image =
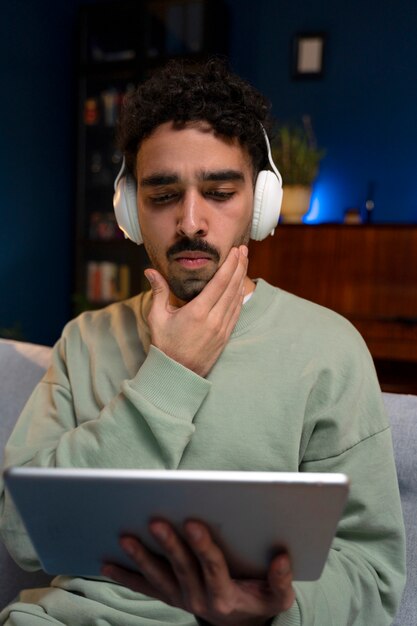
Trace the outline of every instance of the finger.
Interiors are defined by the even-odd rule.
[[[152,292],[153,300],[153,306],[157,305],[158,306],[166,308],[169,300],[169,287],[166,281],[162,275],[157,271],[153,269],[147,269],[144,273],[150,284]]]
[[[168,563],[162,558],[156,555],[144,547],[138,539],[134,537],[127,536],[121,538],[120,545],[137,566],[141,574],[146,580],[151,587],[158,591],[158,597],[162,597],[165,602],[180,607],[182,599],[180,590],[174,575]]]
[[[228,285],[212,310],[212,314],[220,316],[228,330],[232,331],[240,314],[241,308],[243,303],[245,283],[247,272],[248,260],[244,250],[248,251],[244,245],[239,250],[239,263]]]
[[[226,336],[230,336],[233,331],[240,316],[240,315],[244,300],[244,294],[243,289],[238,293],[233,301],[230,305],[228,314],[225,319],[226,327]]]
[[[214,610],[222,612],[231,608],[230,605],[233,595],[233,582],[230,577],[229,571],[223,553],[213,541],[207,528],[203,524],[193,521],[188,521],[185,525],[186,536],[194,553],[199,561],[202,571],[207,593],[209,594],[211,606]]]
[[[290,560],[288,554],[279,554],[271,563],[268,573],[268,581],[272,592],[278,602],[280,611],[288,610],[292,605],[295,599],[295,593],[292,585],[293,579]]]
[[[160,600],[163,600],[163,598],[158,590],[153,587],[146,579],[146,578],[139,573],[130,571],[115,564],[109,563],[105,563],[101,569],[101,575],[137,592],[153,597]]]
[[[237,265],[226,286],[215,306],[220,306],[224,308],[225,302],[229,304],[236,294],[236,293],[240,294],[241,288],[244,284],[247,275],[248,259],[246,246],[241,246],[238,250],[239,257]]]
[[[207,316],[206,323],[210,327],[220,332],[226,341],[234,327],[239,316],[243,300],[244,286],[247,268],[247,257],[238,249],[239,258],[238,262],[230,279],[224,285],[223,293],[219,291],[217,301],[213,303],[212,307]],[[195,306],[201,306],[201,302],[196,299]],[[205,288],[211,287],[210,283],[216,278],[217,273],[212,280]]]
[[[229,337],[233,330],[239,318],[243,304],[244,300],[244,287],[243,281],[233,298],[227,306],[227,308],[222,317],[225,328],[225,336]]]
[[[239,302],[240,306],[245,294],[245,289],[247,277],[248,259],[247,254],[247,250],[246,246],[241,246],[239,250],[240,255],[238,267],[237,267],[235,272],[229,285],[225,292],[224,297],[228,298],[229,292],[234,296],[233,301]]]
[[[159,521],[155,521],[150,524],[150,529],[153,535],[163,550],[166,557],[169,561],[176,577],[183,597],[183,607],[189,612],[198,615],[203,614],[206,608],[205,594],[203,587],[202,580],[197,561],[188,547],[172,528],[166,523]]]

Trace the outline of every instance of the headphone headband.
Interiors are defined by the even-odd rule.
[[[272,156],[271,148],[269,139],[265,129],[261,123],[261,125],[262,131],[264,136],[267,150],[267,154],[269,163],[273,171],[277,177],[282,188],[282,179],[281,175],[274,162]]]

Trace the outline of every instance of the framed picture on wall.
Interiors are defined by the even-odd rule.
[[[293,39],[292,62],[292,75],[294,79],[313,78],[320,78],[323,76],[325,36],[324,32],[313,32],[309,33],[299,33],[295,35]]]

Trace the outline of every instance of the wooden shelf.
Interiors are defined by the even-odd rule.
[[[404,363],[412,364],[417,363],[417,225],[367,225],[353,226],[324,224],[320,225],[279,225],[274,236],[260,243],[254,241],[250,245],[250,263],[249,272],[252,277],[262,277],[272,284],[334,310],[349,319],[360,331],[376,361]]]

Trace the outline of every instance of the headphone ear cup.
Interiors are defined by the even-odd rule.
[[[250,237],[255,240],[261,241],[269,235],[272,235],[279,219],[281,208],[283,192],[281,184],[276,174],[271,171],[265,170],[259,172],[256,182],[254,193],[254,203],[252,225]]]
[[[117,222],[125,237],[130,239],[138,245],[143,243],[138,217],[137,196],[137,187],[134,178],[129,174],[121,177],[116,186],[113,200],[113,204]]]

